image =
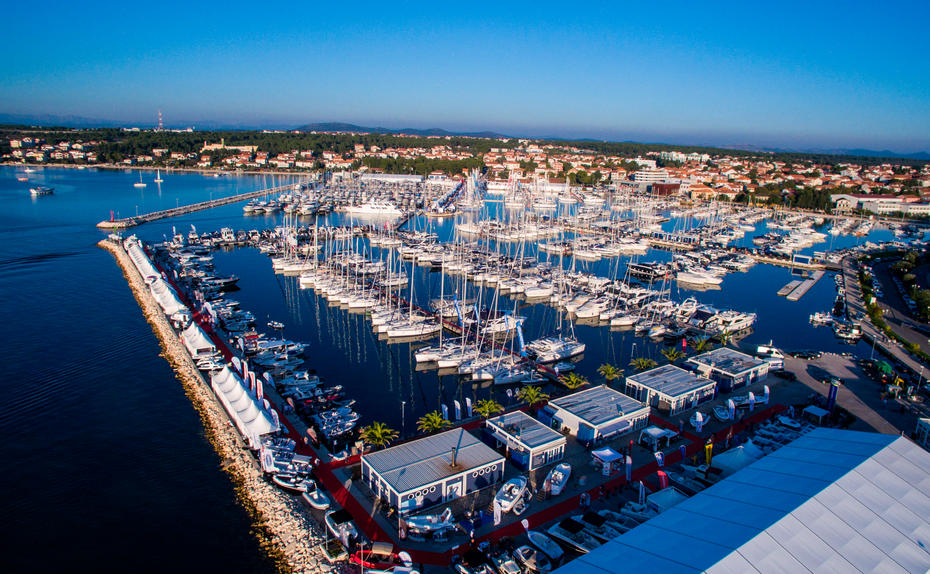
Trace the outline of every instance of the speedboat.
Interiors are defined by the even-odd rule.
[[[525,477],[520,476],[506,482],[501,488],[495,496],[495,502],[500,505],[502,512],[506,513],[511,511],[519,500],[521,500],[526,491],[527,481]]]
[[[502,549],[490,555],[491,563],[498,574],[522,574],[522,571],[520,567],[509,553]]]
[[[577,521],[586,525],[587,532],[604,543],[623,534],[621,530],[615,528],[607,518],[593,511],[588,511],[583,514],[571,517]]]
[[[312,507],[318,510],[326,510],[330,507],[331,503],[329,496],[321,490],[318,487],[314,481],[307,479],[307,490],[301,494],[302,498]]]
[[[524,545],[515,549],[513,553],[515,559],[523,568],[529,572],[536,574],[546,574],[552,570],[552,564],[546,555],[528,545]]]
[[[279,473],[272,476],[272,481],[278,486],[286,490],[297,492],[307,492],[311,483],[315,489],[315,483],[311,480],[292,473]]]
[[[564,553],[562,548],[548,536],[541,532],[530,530],[527,533],[528,538],[532,545],[536,547],[554,563],[558,563],[561,559]]]
[[[340,541],[343,545],[348,546],[355,540],[359,539],[359,533],[353,521],[350,513],[343,509],[335,511],[329,511],[325,514],[324,521],[329,532],[334,538]]]
[[[611,526],[622,533],[624,533],[634,528],[640,524],[639,522],[628,516],[608,509],[604,509],[597,512],[600,515],[610,521]]]
[[[374,542],[370,549],[357,550],[350,555],[349,561],[360,566],[363,571],[367,570],[390,571],[398,566],[409,568],[412,564],[409,555],[405,552],[394,552],[393,544],[382,542]]]
[[[575,551],[582,553],[587,553],[595,549],[601,545],[600,541],[587,531],[586,525],[571,518],[566,518],[548,529],[548,534]]]
[[[725,405],[718,405],[713,408],[713,415],[718,421],[723,422],[729,422],[730,420],[729,408]]]
[[[455,524],[451,509],[447,508],[443,513],[436,515],[426,515],[407,517],[403,519],[408,529],[422,533],[433,532],[437,532],[448,528],[452,528]]]
[[[621,514],[628,516],[639,522],[644,522],[658,515],[658,512],[644,504],[632,501],[628,501],[620,510]]]
[[[548,474],[546,480],[548,481],[551,495],[558,496],[563,490],[571,474],[572,468],[570,464],[563,462],[555,466]]]

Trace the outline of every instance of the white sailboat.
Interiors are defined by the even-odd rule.
[[[140,169],[139,176],[139,182],[134,183],[133,186],[137,188],[144,188],[148,185],[142,181],[142,173]]]
[[[154,180],[155,183],[162,183],[163,181],[163,180],[160,175],[160,170],[157,170],[156,178]]]

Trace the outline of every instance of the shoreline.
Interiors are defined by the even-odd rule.
[[[266,481],[261,470],[202,376],[122,247],[108,238],[96,244],[113,255],[146,319],[151,326],[162,348],[161,354],[171,365],[203,424],[205,435],[220,459],[220,468],[228,474],[237,493],[237,500],[246,510],[253,520],[252,531],[263,551],[279,572],[290,573],[333,572],[335,568],[326,562],[322,553],[323,532],[299,497],[290,496]]]
[[[273,175],[308,176],[320,173],[318,170],[300,171],[266,170],[231,170],[212,168],[169,167],[151,166],[128,166],[113,164],[80,164],[0,162],[0,166],[6,167],[53,168],[75,169],[81,171],[91,170],[128,171],[150,171],[163,169],[168,173],[174,172],[197,173],[208,175],[220,174],[224,177],[247,175]]]

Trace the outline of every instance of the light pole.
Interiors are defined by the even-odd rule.
[[[406,402],[405,401],[401,401],[402,411],[402,422],[401,437],[404,438],[405,434],[405,406]]]
[[[877,333],[876,331],[873,335],[873,342],[872,349],[870,357],[870,361],[874,359],[874,353],[875,347],[877,340]]]

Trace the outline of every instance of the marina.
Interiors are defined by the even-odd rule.
[[[681,402],[657,400],[654,407],[613,389],[597,403],[627,397],[612,412],[602,409],[592,435],[567,423],[568,443],[531,438],[529,428],[551,428],[553,418],[567,422],[568,401],[579,391],[564,387],[565,373],[574,372],[598,391],[603,380],[597,369],[607,362],[622,368],[640,358],[665,363],[662,352],[675,347],[691,351],[701,340],[738,340],[744,350],[771,339],[842,350],[845,343],[806,326],[814,310],[828,307],[836,292],[818,280],[830,272],[821,269],[775,293],[791,272],[752,257],[752,235],[731,245],[695,240],[689,249],[640,248],[642,236],[621,231],[580,236],[581,225],[542,232],[543,222],[524,212],[505,214],[495,202],[464,210],[451,198],[442,206],[452,217],[431,218],[423,207],[390,213],[388,221],[371,212],[371,195],[304,216],[280,197],[295,194],[294,183],[270,196],[259,186],[259,201],[277,201],[281,208],[256,215],[242,210],[250,198],[137,226],[138,238],[116,235],[102,244],[117,257],[148,316],[160,308],[161,319],[150,319],[194,403],[211,412],[204,420],[236,453],[214,445],[244,491],[275,555],[298,570],[316,571],[354,556],[367,562],[374,543],[390,544],[379,556],[405,551],[420,566],[448,564],[466,540],[458,524],[470,514],[477,543],[521,535],[527,527],[551,534],[574,553],[589,546],[579,532],[588,532],[593,539],[626,527],[622,519],[577,514],[584,500],[607,501],[607,491],[655,478],[656,462],[648,448],[636,446],[629,464],[606,454],[606,478],[577,483],[589,458],[586,440],[620,453],[649,426],[688,438],[666,452],[665,464],[675,464],[703,452],[703,426],[709,425],[718,440],[747,430],[750,419],[734,420],[723,403],[712,407],[704,390]],[[528,455],[500,456],[506,471],[477,486],[452,487],[447,479],[416,506],[405,509],[399,498],[431,488],[428,482],[391,494],[366,476],[359,432],[377,421],[399,430],[395,449],[420,438],[411,423],[434,411],[452,430],[496,453],[503,443],[488,442],[477,406],[489,398],[509,413],[520,413],[524,432],[502,417],[498,437]],[[737,407],[761,422],[781,413],[775,386],[771,397],[754,378],[747,389],[731,382]],[[773,304],[805,288],[789,305],[771,310],[738,294],[765,284]],[[545,413],[520,404],[519,391],[537,386],[551,397]],[[608,229],[626,225],[608,198],[600,208]],[[447,188],[462,201],[484,189],[481,180]],[[675,483],[685,492],[697,489],[695,479],[678,476]],[[311,197],[338,196],[323,184]],[[661,223],[672,230],[683,223],[674,216]],[[502,520],[494,525],[494,499],[501,505]],[[499,549],[485,553],[504,562],[509,555]],[[660,200],[654,210],[666,214],[672,206]],[[756,236],[772,233],[760,219]],[[346,510],[349,522],[326,513]],[[164,174],[166,190],[178,175]],[[363,480],[346,489],[356,471]],[[544,495],[546,478],[556,494]],[[566,217],[577,217],[576,207],[567,207]],[[481,469],[463,466],[468,477]]]

